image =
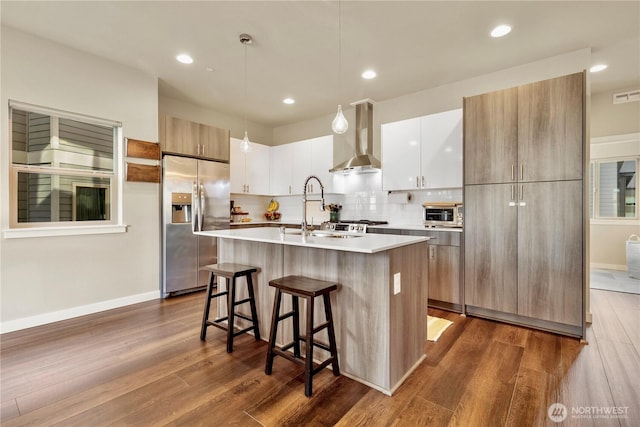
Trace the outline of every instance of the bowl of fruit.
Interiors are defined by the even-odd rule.
[[[277,211],[279,207],[279,203],[275,200],[271,199],[267,208],[267,210],[264,215],[266,220],[268,221],[272,221],[279,220],[281,216],[280,212]]]

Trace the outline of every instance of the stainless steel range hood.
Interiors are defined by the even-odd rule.
[[[342,173],[348,173],[353,172],[357,173],[376,172],[380,170],[381,162],[373,156],[373,101],[369,99],[365,99],[350,104],[355,106],[356,111],[355,136],[356,134],[355,149],[355,155],[348,160],[337,165],[329,171],[331,172]]]

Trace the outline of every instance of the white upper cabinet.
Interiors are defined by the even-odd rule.
[[[427,116],[421,118],[421,168],[424,181],[423,188],[458,188],[463,186],[463,143],[463,109],[457,109]]]
[[[383,189],[388,191],[393,190],[427,189],[444,188],[458,188],[462,186],[462,108],[422,117],[395,122],[382,125],[382,167]]]
[[[333,192],[333,176],[328,171],[333,165],[333,136],[331,135],[271,147],[271,194],[276,195],[302,194],[304,190],[304,182],[309,175],[316,175],[321,181],[324,186],[324,193]],[[308,193],[320,193],[320,185],[313,179],[309,184]]]
[[[270,147],[265,145],[254,143],[250,144],[252,149],[249,153],[243,153],[240,147],[241,140],[235,138],[231,138],[230,151],[230,185],[231,193],[244,193],[262,195],[266,195],[270,194]]]
[[[420,118],[415,118],[381,125],[382,170],[383,190],[415,189],[420,187],[419,177],[420,173]]]
[[[333,180],[333,174],[328,171],[333,167],[333,135],[329,135],[309,140],[310,148],[311,165],[310,174],[317,176],[321,181],[324,186],[324,193],[330,193],[334,191]],[[311,191],[313,193],[320,193],[320,189],[317,182],[313,181]]]
[[[292,189],[293,178],[292,177],[292,171],[293,153],[292,144],[285,144],[271,147],[270,168],[270,193],[275,196],[281,196],[293,194]]]

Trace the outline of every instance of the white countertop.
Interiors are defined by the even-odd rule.
[[[416,236],[407,236],[384,234],[365,234],[358,237],[344,239],[318,236],[308,236],[304,240],[299,230],[288,229],[282,237],[279,228],[269,227],[257,227],[255,228],[248,228],[208,231],[197,232],[196,234],[204,236],[241,240],[305,247],[372,254],[412,244],[429,241],[430,237]]]

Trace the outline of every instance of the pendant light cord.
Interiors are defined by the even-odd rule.
[[[244,119],[245,135],[247,131],[247,103],[248,105],[247,98],[247,44],[243,42],[244,48],[244,111]]]
[[[338,83],[339,92],[338,90],[339,98],[341,95],[341,56],[342,58],[341,51],[341,4],[340,0],[338,0],[338,81],[339,85]]]

